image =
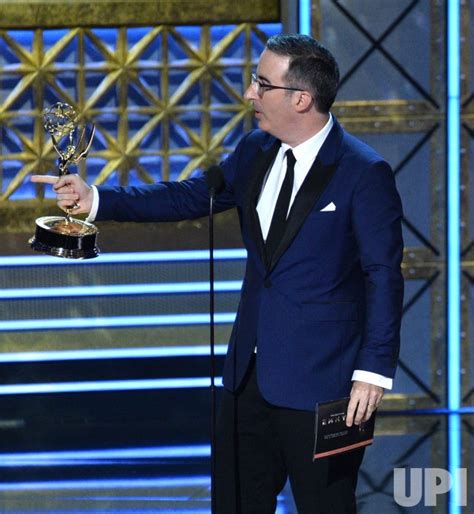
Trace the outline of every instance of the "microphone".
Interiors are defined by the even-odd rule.
[[[225,181],[223,171],[221,167],[217,165],[213,165],[205,172],[205,176],[210,195],[213,197],[218,195],[224,191],[225,185]]]

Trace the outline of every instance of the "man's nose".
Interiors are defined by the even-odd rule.
[[[256,93],[256,89],[253,84],[250,84],[246,90],[245,91],[243,96],[245,100],[254,100],[258,99],[258,95]]]

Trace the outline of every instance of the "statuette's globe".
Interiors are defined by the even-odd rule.
[[[73,107],[65,103],[58,102],[43,111],[43,121],[45,130],[57,141],[59,141],[65,137],[70,135],[76,130],[76,124],[77,114]]]

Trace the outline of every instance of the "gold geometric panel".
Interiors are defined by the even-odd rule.
[[[255,22],[279,22],[279,2],[275,0],[240,0],[236,2],[229,0],[220,0],[212,3],[212,9],[208,0],[54,0],[2,0],[0,4],[0,27],[21,28],[42,27],[42,28],[106,26],[148,26],[162,24],[196,24]]]
[[[268,36],[261,28],[251,24],[243,24],[232,27],[181,27],[159,26],[147,29],[77,29],[53,31],[39,29],[25,33],[0,31],[4,65],[0,69],[0,91],[3,99],[0,108],[0,125],[2,132],[0,163],[1,191],[0,202],[44,196],[42,185],[34,191],[28,180],[29,174],[49,172],[54,168],[55,154],[42,126],[41,114],[44,108],[57,101],[63,101],[75,106],[81,124],[96,123],[97,132],[87,166],[83,162],[79,173],[95,184],[114,183],[125,185],[131,182],[150,183],[158,180],[181,179],[219,159],[234,146],[240,134],[251,127],[251,110],[242,97],[242,92],[250,81],[250,75]]]

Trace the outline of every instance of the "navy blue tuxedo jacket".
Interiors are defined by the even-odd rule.
[[[239,306],[228,349],[224,370],[224,387],[235,391],[241,382],[252,354],[257,346],[257,376],[261,392],[269,404],[312,411],[317,403],[349,394],[353,370],[358,369],[393,377],[399,352],[403,281],[400,268],[402,256],[401,205],[390,166],[372,149],[344,131],[335,119],[334,125],[296,197],[289,214],[286,231],[271,261],[267,262],[256,206],[265,176],[280,146],[280,141],[258,129],[243,136],[235,151],[222,163],[226,185],[225,190],[216,201],[217,211],[237,207],[248,257]],[[207,215],[209,207],[208,189],[203,176],[179,182],[161,183],[139,187],[99,187],[100,201],[97,220],[110,219],[121,221],[165,221],[195,218]],[[331,202],[337,207],[331,211],[321,211]]]

